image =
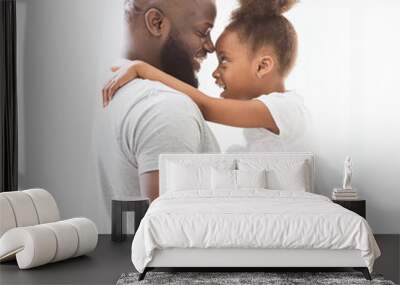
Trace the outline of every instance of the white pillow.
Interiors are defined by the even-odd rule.
[[[220,169],[212,168],[211,171],[211,189],[215,191],[216,190],[227,190],[231,191],[236,189],[236,170],[224,169]]]
[[[169,163],[167,173],[168,173],[167,182],[167,191],[175,191],[198,190],[206,190],[211,188],[210,175],[211,167],[203,166],[185,165],[173,163]]]
[[[267,171],[264,169],[260,170],[236,170],[237,182],[237,189],[244,188],[267,188]]]
[[[300,164],[296,164],[291,167],[270,169],[267,173],[268,188],[274,190],[279,190],[302,191],[307,191],[308,184],[306,164],[302,163]]]
[[[257,170],[266,169],[267,173],[267,188],[273,190],[281,190],[304,191],[312,191],[311,171],[310,162],[307,160],[281,159],[238,159],[238,168],[241,170]]]
[[[266,170],[238,170],[218,169],[212,168],[211,173],[211,186],[212,190],[217,191],[226,190],[230,191],[237,190],[244,188],[267,188],[267,183]]]

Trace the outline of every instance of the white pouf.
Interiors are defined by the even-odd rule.
[[[45,190],[41,189],[29,189],[31,190],[8,192],[0,193],[0,262],[16,259],[20,269],[26,269],[86,254],[96,248],[98,240],[98,233],[96,225],[90,220],[86,218],[75,218],[63,221],[59,221],[60,217],[57,205],[51,194]]]

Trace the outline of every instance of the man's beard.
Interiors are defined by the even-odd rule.
[[[196,77],[193,67],[193,62],[191,57],[185,48],[183,43],[176,37],[172,37],[171,33],[161,52],[161,66],[163,71],[188,84],[196,88],[198,87],[198,80]]]

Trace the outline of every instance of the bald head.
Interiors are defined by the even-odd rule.
[[[134,15],[142,14],[151,8],[157,8],[164,12],[167,15],[187,16],[194,15],[196,11],[200,10],[211,4],[215,8],[215,0],[152,0],[125,0],[125,12]]]
[[[125,0],[125,11],[126,19],[134,28],[138,29],[142,28],[140,23],[149,19],[146,19],[149,12],[156,9],[178,29],[191,24],[190,22],[196,23],[197,22],[207,22],[212,28],[216,13],[215,0]]]
[[[131,59],[141,59],[175,76],[171,70],[165,70],[165,66],[162,65],[162,54],[165,53],[165,48],[174,46],[174,49],[178,48],[190,62],[186,63],[190,65],[191,73],[199,69],[199,59],[203,58],[210,52],[214,52],[214,47],[210,37],[210,31],[213,26],[216,15],[216,11],[215,0],[125,0],[125,8],[126,24],[128,28],[128,43],[126,52],[126,56]]]

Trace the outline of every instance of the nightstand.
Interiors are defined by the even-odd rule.
[[[354,212],[366,219],[366,200],[332,200],[333,202],[338,204],[345,208]]]
[[[147,210],[149,206],[149,199],[140,197],[126,197],[128,198],[116,199],[112,199],[112,228],[111,233],[112,241],[120,242],[126,239],[126,234],[122,231],[124,231],[124,222],[127,223],[123,219],[123,212],[135,212],[135,231],[138,229],[139,225]]]

